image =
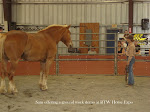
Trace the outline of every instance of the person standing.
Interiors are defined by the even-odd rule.
[[[128,35],[130,36],[126,37],[126,39],[128,43],[126,54],[127,56],[127,64],[129,68],[128,82],[127,86],[133,86],[134,84],[134,78],[133,69],[133,65],[135,62],[135,54],[136,54],[135,50],[135,46],[134,42],[133,37],[132,35]]]

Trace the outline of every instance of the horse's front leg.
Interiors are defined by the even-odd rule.
[[[40,89],[42,87],[43,77],[43,76],[45,73],[45,68],[46,62],[40,62],[40,78],[39,83]]]
[[[2,94],[4,94],[8,91],[6,89],[5,78],[7,75],[7,60],[3,59],[1,63],[1,79],[0,92]]]
[[[42,77],[43,75],[42,79],[42,83],[40,87],[41,90],[47,90],[48,89],[47,84],[47,79],[49,72],[50,67],[54,59],[54,57],[50,58],[49,58],[46,60],[45,67],[43,67],[43,72]]]

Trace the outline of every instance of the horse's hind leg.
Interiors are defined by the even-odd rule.
[[[9,85],[8,92],[12,94],[16,93],[17,92],[18,92],[13,79],[17,65],[19,60],[15,61],[11,61],[11,63],[10,70],[8,75],[9,81]]]
[[[1,80],[0,93],[3,94],[7,92],[5,82],[5,78],[7,75],[7,60],[3,59],[1,63]]]

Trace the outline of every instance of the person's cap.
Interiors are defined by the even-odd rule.
[[[130,35],[125,38],[127,39],[133,40],[133,35]]]

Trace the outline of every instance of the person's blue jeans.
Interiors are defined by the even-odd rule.
[[[133,65],[135,62],[135,57],[132,57],[132,58],[129,64],[129,69],[128,82],[129,85],[133,85],[134,83],[134,78],[133,69]]]

